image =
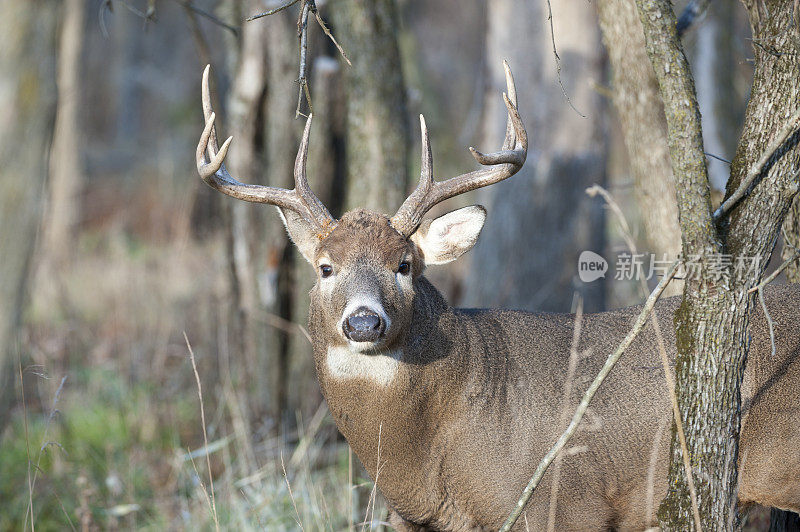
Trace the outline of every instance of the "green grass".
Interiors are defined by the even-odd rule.
[[[154,392],[148,385],[131,385],[106,369],[99,368],[85,371],[75,383],[66,382],[58,397],[58,412],[51,417],[52,396],[37,409],[17,410],[0,443],[0,530],[20,530],[24,527],[31,497],[36,531],[80,529],[83,522],[104,529],[120,527],[147,530],[179,529],[214,530],[214,520],[205,493],[208,489],[208,474],[201,439],[196,439],[201,429],[196,391],[187,390],[165,405],[153,402]],[[228,530],[296,530],[300,522],[305,530],[346,530],[351,519],[349,506],[348,455],[346,445],[329,440],[332,433],[329,418],[323,425],[326,435],[308,445],[306,453],[290,464],[295,447],[283,444],[278,448],[266,448],[255,471],[243,471],[235,436],[229,436],[210,442],[220,528]],[[354,492],[360,504],[354,522],[364,521],[363,512],[373,486],[369,480],[356,478]],[[384,518],[385,511],[380,500],[375,519]],[[29,453],[31,481],[36,477],[32,492],[28,488]],[[188,450],[201,449],[200,455],[190,460]],[[281,466],[281,454],[287,469],[288,483]]]

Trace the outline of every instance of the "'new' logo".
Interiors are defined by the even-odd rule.
[[[587,283],[592,282],[600,278],[604,278],[608,268],[608,263],[603,257],[591,251],[584,251],[579,255],[578,266],[578,274],[581,281]]]

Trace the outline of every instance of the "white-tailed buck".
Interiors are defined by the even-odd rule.
[[[561,422],[563,409],[571,411],[609,353],[615,349],[639,313],[637,307],[583,316],[578,351],[582,354],[571,382],[572,396],[564,400],[575,318],[568,314],[537,314],[512,310],[452,308],[422,274],[426,266],[452,262],[475,245],[487,214],[481,206],[465,207],[432,220],[422,220],[428,210],[445,199],[504,180],[521,169],[527,154],[527,134],[517,110],[513,78],[506,64],[508,124],[502,150],[488,154],[470,150],[484,168],[443,181],[434,181],[431,151],[425,123],[422,119],[422,167],[420,184],[393,217],[357,208],[336,220],[308,187],[305,172],[311,117],[307,120],[294,169],[295,189],[289,190],[240,183],[227,172],[223,163],[231,138],[217,146],[206,71],[203,78],[204,130],[196,152],[198,172],[207,185],[238,199],[276,205],[291,238],[318,275],[311,295],[309,322],[319,382],[335,422],[391,506],[391,523],[399,530],[497,530],[514,506],[536,466],[567,425]],[[653,330],[650,324],[624,355],[594,399],[581,428],[565,450],[555,487],[553,471],[548,472],[517,524],[517,529],[546,530],[549,519],[557,530],[642,530],[657,523],[654,514],[666,492],[672,414]],[[751,324],[752,340],[743,389],[744,410],[741,436],[739,500],[744,506],[753,502],[800,512],[800,288],[782,287],[765,291],[775,330],[776,353],[773,357],[764,315],[756,314]],[[672,358],[675,353],[672,319],[680,299],[659,301],[656,308]]]

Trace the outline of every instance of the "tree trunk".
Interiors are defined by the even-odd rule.
[[[675,30],[676,19],[669,0],[636,0],[646,38],[647,50],[660,86],[668,127],[668,139],[678,198],[684,257],[698,266],[686,280],[682,305],[676,313],[676,385],[697,496],[700,524],[704,530],[728,530],[740,527],[736,502],[742,378],[749,340],[749,312],[752,298],[747,291],[757,283],[769,258],[784,217],[797,191],[797,146],[789,145],[774,159],[748,197],[732,209],[727,226],[712,219],[709,181],[705,160],[700,118],[692,76]],[[767,50],[779,50],[777,57],[755,48],[755,75],[743,131],[728,185],[728,195],[733,193],[795,110],[797,98],[797,55],[790,30],[792,3],[767,2],[767,15],[761,18],[755,7],[750,11],[754,37],[764,41]],[[659,510],[659,519],[664,530],[690,530],[695,522],[679,441],[673,429],[669,491]],[[738,257],[759,257],[754,272],[734,267]],[[720,261],[725,255],[734,258],[730,264]]]
[[[0,20],[0,69],[3,73],[0,95],[0,136],[3,140],[0,146],[0,202],[0,270],[0,434],[9,415],[14,395],[14,383],[20,348],[19,328],[26,295],[29,261],[41,219],[42,200],[48,168],[48,153],[52,136],[56,104],[55,41],[57,21],[61,6],[53,1],[6,0]]]
[[[598,4],[600,22],[612,72],[612,84],[613,100],[627,151],[630,168],[634,180],[636,197],[646,235],[653,253],[674,258],[679,255],[681,241],[674,182],[667,141],[667,127],[657,81],[645,49],[644,35],[635,4],[627,0],[601,0]],[[680,293],[680,283],[672,283],[667,289],[671,294]]]
[[[49,190],[41,249],[41,259],[55,270],[64,263],[74,248],[75,231],[78,220],[80,201],[79,194],[84,172],[81,158],[82,140],[79,115],[82,90],[81,83],[81,58],[84,36],[85,0],[64,0],[62,26],[61,26],[57,77],[58,103],[50,164]]]
[[[248,406],[258,405],[265,398],[257,392],[267,387],[257,386],[262,360],[259,350],[262,341],[259,314],[260,305],[256,289],[256,244],[259,239],[258,231],[253,221],[253,211],[264,207],[226,199],[229,204],[225,207],[227,231],[227,241],[232,292],[233,312],[230,337],[234,362],[231,366],[231,374],[237,391],[242,387],[248,391]],[[229,135],[234,137],[226,161],[231,174],[246,182],[258,182],[262,173],[260,157],[261,115],[259,111],[264,98],[266,78],[266,32],[264,24],[251,23],[242,26],[240,40],[230,40],[230,54],[233,67],[231,87],[227,107],[227,120],[217,126],[220,142]],[[241,3],[242,12],[254,11],[257,2],[245,1]],[[245,416],[250,419],[249,411]]]
[[[520,112],[526,125],[532,149],[522,170],[508,181],[478,191],[479,201],[488,207],[489,215],[481,238],[472,253],[464,303],[475,306],[499,306],[532,310],[570,311],[575,291],[582,293],[587,312],[604,309],[604,287],[602,279],[586,284],[576,279],[578,255],[584,250],[604,252],[604,218],[602,201],[584,194],[587,186],[604,183],[606,158],[602,98],[591,85],[603,77],[602,51],[595,13],[581,0],[562,0],[551,2],[556,43],[561,60],[561,78],[565,89],[576,109],[587,116],[582,118],[564,97],[559,82],[545,3],[514,0],[492,0],[486,5],[488,82],[484,110],[484,132],[478,149],[489,151],[497,149],[505,132],[506,114],[501,94],[506,89],[501,61],[507,58],[515,76]]]
[[[408,182],[409,131],[405,88],[397,39],[398,17],[394,0],[337,0],[329,4],[329,10],[335,26],[335,34],[352,62],[352,66],[344,66],[345,91],[347,104],[346,135],[346,209],[361,207],[393,214],[405,198]]]

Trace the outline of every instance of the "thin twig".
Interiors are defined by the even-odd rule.
[[[796,251],[800,251],[800,248],[791,242],[791,238],[790,238],[786,229],[786,228],[785,224],[781,229],[783,238],[784,238],[784,244],[787,245]]]
[[[645,303],[634,325],[613,353],[609,355],[604,365],[585,393],[573,416],[569,426],[538,465],[531,479],[525,488],[514,509],[501,527],[500,532],[508,532],[513,527],[550,464],[567,443],[577,429],[593,397],[618,360],[638,335],[645,324],[655,304],[658,300],[666,287],[675,275],[680,262],[676,260],[672,265],[666,275],[662,278]]]
[[[607,190],[601,186],[596,184],[586,189],[585,193],[590,197],[594,197],[598,195],[602,196],[608,206],[614,213],[622,231],[622,235],[631,254],[633,255],[637,254],[636,245],[632,235],[632,232],[625,216],[618,204]]]
[[[132,5],[126,0],[113,0],[122,4],[125,8],[138,17],[146,21],[151,20],[149,19],[153,18],[146,13],[138,9]]]
[[[765,319],[768,325],[771,345],[771,355],[773,359],[776,354],[776,348],[774,328],[774,324],[766,304],[763,294],[763,289],[772,282],[792,263],[800,258],[800,250],[794,247],[784,235],[785,241],[795,252],[792,256],[785,260],[779,267],[760,283],[748,291],[749,294],[757,291],[760,304],[761,304]]]
[[[733,162],[729,160],[714,154],[707,152],[703,152],[706,156],[716,160],[720,161],[729,165]]]
[[[800,140],[800,109],[799,107],[768,146],[764,152],[748,172],[738,188],[713,214],[714,221],[718,221],[735,205],[746,195],[757,178],[767,173],[772,166],[790,149]]]
[[[348,443],[348,511],[347,509],[348,516],[347,520],[348,524],[348,532],[354,532],[353,517],[353,493],[355,488],[353,484],[353,462],[352,457],[353,455],[352,448]]]
[[[654,512],[655,488],[655,476],[660,454],[659,452],[664,434],[667,430],[669,422],[674,419],[672,415],[664,416],[660,419],[658,428],[654,437],[653,444],[651,451],[646,483],[647,488],[646,495],[645,517],[648,521],[656,519]]]
[[[748,294],[759,291],[772,282],[792,263],[800,258],[800,250],[795,250],[794,254],[783,262],[778,268],[760,283],[748,290]]]
[[[768,325],[771,345],[771,358],[775,359],[776,349],[774,329],[774,324],[769,313],[763,294],[763,290],[759,288],[758,293],[759,301],[762,307],[764,314],[766,320]]]
[[[374,520],[374,513],[377,489],[377,485],[381,469],[380,458],[380,454],[382,431],[382,421],[379,425],[376,464],[376,472],[374,481],[367,507],[365,513],[364,521],[362,524],[362,532],[365,530],[367,524],[370,524],[370,528],[372,528],[372,523]],[[372,511],[370,516],[370,510]]]
[[[196,477],[202,493],[205,498],[206,502],[211,509],[212,503],[205,485],[202,480],[191,450],[187,446],[186,450],[187,454],[195,472]]]
[[[304,531],[304,527],[303,527],[297,507],[296,503],[286,471],[283,457],[283,453],[281,450],[280,456],[282,469],[285,480],[290,498],[293,505],[296,517],[296,522],[300,529]]]
[[[579,356],[579,344],[583,318],[583,300],[578,295],[578,300],[573,329],[573,338],[570,351],[567,374],[564,385],[564,389],[562,398],[561,415],[558,426],[561,427],[568,421],[569,415],[569,406],[573,391],[573,382]],[[550,498],[550,503],[547,527],[548,532],[555,530],[556,509],[557,497],[559,485],[561,463],[563,454],[559,454],[555,459],[552,478]]]
[[[301,334],[311,345],[313,342],[308,330],[304,326],[281,317],[275,314],[267,312],[263,312],[258,315],[257,318],[258,319],[267,325],[290,334]]]
[[[695,524],[696,532],[702,532],[702,523],[700,515],[696,489],[694,481],[684,429],[681,415],[675,390],[675,382],[671,371],[664,341],[656,315],[654,313],[651,318],[656,335],[666,382],[672,406],[673,416],[676,426],[676,430],[681,448],[683,466],[687,481]]]
[[[33,487],[31,473],[31,464],[32,466],[30,452],[29,429],[27,415],[27,408],[24,387],[24,382],[21,362],[18,361],[18,366],[22,399],[24,428],[26,445],[27,467],[27,475],[29,496],[28,507],[25,517],[25,523],[23,526],[23,531],[27,526],[27,522],[29,515],[31,522],[31,531],[35,532],[32,497]]]
[[[556,61],[557,71],[557,79],[563,95],[572,109],[580,116],[583,118],[588,118],[578,110],[573,104],[563,84],[561,76],[561,61],[557,51],[555,40],[553,20],[552,10],[550,0],[546,0],[548,12],[548,16],[553,52]]]
[[[307,70],[307,41],[308,35],[307,28],[308,16],[311,6],[309,0],[303,0],[300,18],[298,22],[298,27],[299,49],[300,54],[299,63],[299,75],[297,81],[299,85],[299,92],[295,118],[299,118],[302,115],[300,110],[301,108],[302,100],[304,93],[309,107],[309,112],[313,114],[313,109],[307,82],[306,72]]]
[[[309,114],[313,113],[313,109],[310,91],[308,84],[307,73],[308,22],[308,13],[313,13],[319,25],[325,34],[333,43],[347,64],[351,66],[352,64],[344,50],[335,38],[319,13],[315,0],[291,0],[275,8],[259,14],[248,17],[246,21],[251,21],[277,13],[301,1],[301,6],[297,24],[298,28],[299,50],[299,74],[297,80],[299,85],[298,94],[298,99],[295,118],[308,116],[300,111],[304,96],[308,105]]]
[[[61,448],[60,444],[54,442],[50,442],[46,440],[50,426],[57,412],[57,405],[66,380],[67,380],[66,374],[62,379],[54,395],[53,400],[48,418],[46,422],[41,444],[37,458],[32,484],[32,489],[35,489],[38,473],[40,469],[41,459],[43,450],[51,443],[54,443]]]
[[[73,532],[77,532],[77,531],[61,499],[55,489],[52,489],[51,492],[54,496],[58,502],[67,521],[73,531]]]
[[[269,10],[265,12],[254,15],[247,18],[246,21],[252,21],[264,17],[272,15],[285,9],[293,5],[300,0],[290,0],[289,2],[285,3],[276,8]]]
[[[231,32],[234,36],[238,36],[239,32],[238,28],[225,22],[214,15],[194,5],[191,1],[185,0],[172,0],[185,8],[207,19],[213,23]]]
[[[204,442],[204,448],[208,448],[208,443],[204,405],[201,382],[197,368],[194,354],[187,335],[185,331],[183,331],[184,338],[190,355],[191,362],[196,380],[201,412],[201,419]],[[206,458],[210,487],[210,492],[213,515],[216,530],[219,531],[219,524],[217,511],[215,501],[215,493],[214,489],[213,478],[210,461],[210,453],[206,453]]]
[[[314,5],[311,10],[324,33],[328,36],[335,46],[343,58],[350,67],[352,64],[341,45],[337,41],[326,24],[319,14],[318,9]]]
[[[111,0],[103,0],[98,11],[98,21],[103,37],[107,39],[109,38],[109,35],[105,21],[105,10],[112,12],[112,7]]]

